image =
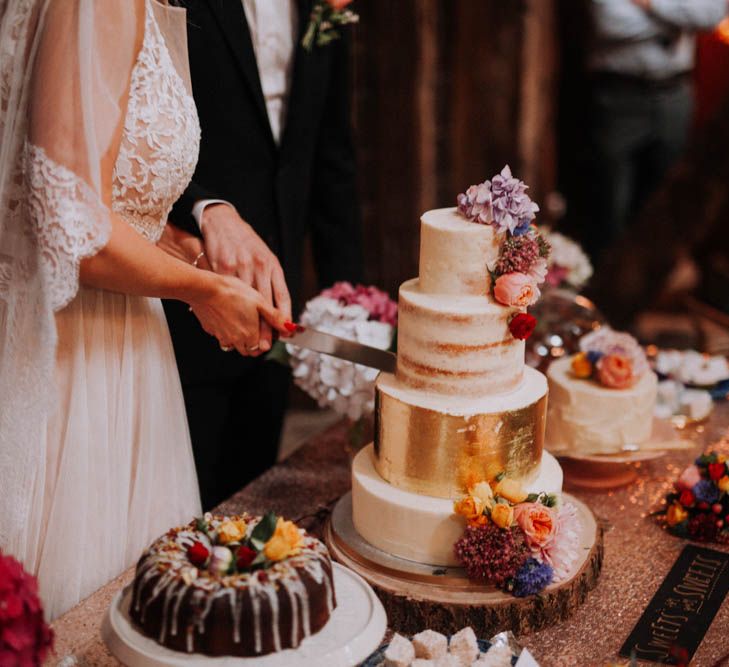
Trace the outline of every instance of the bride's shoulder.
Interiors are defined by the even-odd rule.
[[[125,51],[138,49],[143,38],[147,0],[61,0],[49,0],[44,20],[44,33],[53,35],[54,42],[57,37],[66,42],[93,37],[96,44],[105,44],[111,48]]]

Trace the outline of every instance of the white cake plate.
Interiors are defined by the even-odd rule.
[[[328,622],[321,631],[304,640],[299,647],[258,657],[211,657],[198,654],[187,654],[167,649],[137,630],[129,616],[131,587],[122,590],[114,597],[102,624],[102,637],[111,652],[116,658],[129,667],[323,667],[353,667],[363,661],[378,648],[386,632],[387,620],[383,606],[369,585],[357,574],[337,563],[332,563],[337,605]]]

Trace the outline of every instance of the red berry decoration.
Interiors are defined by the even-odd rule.
[[[716,503],[712,505],[712,510],[715,514],[719,515],[723,511],[723,507],[720,503]]]
[[[203,567],[207,562],[211,552],[200,542],[196,541],[187,549],[187,556],[191,563],[197,567]]]
[[[697,504],[697,507],[698,509],[703,511],[708,510],[709,506],[709,504],[705,502],[701,502]]]
[[[679,500],[680,504],[686,507],[690,507],[694,504],[695,498],[693,493],[689,490],[685,490],[680,493]]]
[[[238,548],[236,555],[236,561],[237,569],[244,570],[248,568],[255,559],[257,555],[256,551],[244,545]]]
[[[509,321],[509,329],[514,338],[521,340],[526,340],[532,335],[537,323],[537,319],[533,316],[527,313],[518,313]]]
[[[726,473],[726,467],[725,463],[718,462],[716,463],[710,463],[708,466],[708,470],[710,478],[714,481],[717,481],[723,477]]]

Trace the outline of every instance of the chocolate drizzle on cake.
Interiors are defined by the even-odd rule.
[[[132,619],[144,633],[170,649],[214,655],[255,656],[298,646],[304,638],[319,631],[326,623],[336,604],[332,578],[332,565],[325,545],[302,531],[303,545],[297,554],[258,570],[221,575],[194,567],[187,556],[187,550],[196,541],[210,547],[210,539],[193,524],[170,531],[151,545],[138,562],[134,583],[131,610]],[[251,531],[259,519],[244,517]],[[225,517],[212,517],[211,525],[220,525]]]

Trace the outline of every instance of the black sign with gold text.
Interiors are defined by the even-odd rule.
[[[684,549],[657,591],[622,648],[620,654],[629,658],[632,652],[640,660],[669,664],[687,663],[695,652],[729,591],[729,554],[688,544]]]

